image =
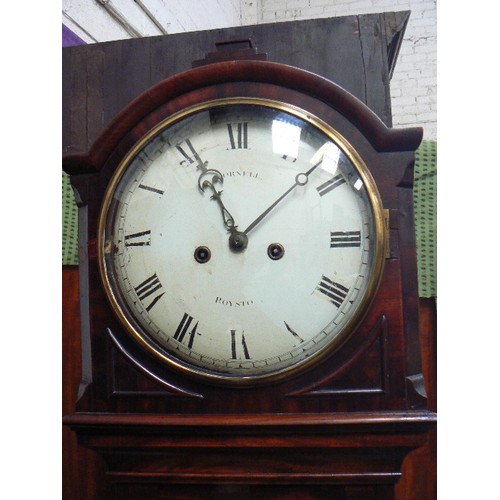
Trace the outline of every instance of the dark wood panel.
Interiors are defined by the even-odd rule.
[[[437,411],[437,311],[435,298],[420,298],[420,314],[422,357],[422,365],[426,387],[428,402],[428,408],[432,411]]]
[[[63,48],[63,152],[86,152],[102,130],[123,107],[151,86],[168,77],[191,68],[192,61],[202,59],[220,41],[249,38],[261,52],[267,53],[269,60],[299,67],[334,81],[364,102],[390,126],[391,120],[390,97],[388,93],[388,58],[387,47],[394,38],[394,30],[404,29],[404,24],[388,23],[396,14],[387,13],[256,25],[203,31]],[[401,12],[396,17],[408,16],[409,12]],[[64,109],[71,109],[70,115]]]
[[[339,500],[376,500],[380,498],[387,498],[381,490],[385,490],[387,487],[360,486],[354,487],[314,485],[189,485],[177,485],[173,487],[168,485],[140,485],[120,484],[116,486],[117,498],[124,500],[151,498],[158,500],[179,500],[194,499],[215,500],[267,500],[322,500],[326,499]]]
[[[392,125],[391,105],[382,105],[382,103],[390,103],[389,72],[389,66],[385,28],[382,18],[375,18],[369,15],[364,15],[358,17],[359,33],[363,63],[366,75],[366,84],[365,95],[363,100],[370,109],[374,110],[377,114],[388,127]],[[376,78],[375,75],[379,76],[380,80],[378,85],[373,85],[371,80]]]
[[[281,485],[179,485],[173,486],[138,484],[133,485],[122,481],[116,488],[118,498],[144,498],[145,494],[154,494],[154,498],[207,498],[221,499],[232,498],[237,494],[242,498],[267,498],[305,499],[325,498],[325,491],[330,495],[337,494],[333,498],[354,498],[369,499],[373,492],[367,493],[366,486],[347,490],[340,486],[305,485],[301,487]],[[63,343],[63,415],[69,415],[75,411],[75,401],[81,374],[79,323],[79,291],[78,268],[66,266],[62,271],[63,321],[62,325]],[[106,467],[104,460],[91,450],[78,445],[76,435],[69,427],[63,426],[62,456],[63,482],[63,498],[69,500],[90,500],[102,498],[98,496],[97,491],[105,487],[104,474]],[[408,455],[403,463],[402,476],[396,486],[396,500],[431,500],[435,498],[436,484],[436,463],[435,432],[428,437],[428,442]],[[421,324],[425,325],[423,337],[423,360],[424,374],[430,401],[435,401],[436,388],[435,367],[435,351],[433,347],[435,339],[435,305],[432,299],[421,300]],[[103,498],[112,498],[111,493],[107,492]],[[357,492],[363,492],[361,496],[352,496]]]
[[[78,266],[64,266],[62,270],[62,408],[63,416],[76,412],[76,400],[81,378],[81,349],[80,326],[79,277]],[[63,426],[62,431],[62,498],[66,500],[78,500],[99,499],[98,491],[106,491],[106,484],[104,479],[105,469],[104,460],[91,450],[78,445],[76,435],[68,426]]]

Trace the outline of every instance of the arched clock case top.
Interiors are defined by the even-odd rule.
[[[82,271],[88,267],[89,310],[86,333],[91,355],[83,363],[88,375],[80,403],[82,410],[118,411],[126,407],[128,411],[233,413],[339,411],[386,409],[396,411],[425,406],[425,394],[419,393],[420,361],[413,225],[411,218],[411,172],[415,150],[421,141],[422,131],[418,129],[390,130],[360,101],[328,80],[299,69],[271,62],[241,60],[212,63],[177,75],[159,83],[138,97],[111,122],[86,155],[69,155],[64,158],[64,169],[70,174],[81,207],[86,207],[88,234],[79,235],[88,256]],[[130,317],[120,318],[121,310],[131,308],[122,299],[112,300],[117,285],[106,282],[106,220],[114,220],[111,212],[121,210],[115,195],[120,183],[119,171],[126,172],[145,144],[144,137],[154,138],[162,132],[165,121],[174,125],[193,114],[190,110],[224,109],[237,102],[249,106],[281,109],[310,125],[324,124],[324,130],[333,130],[342,154],[355,165],[352,174],[366,167],[364,182],[373,182],[365,209],[371,204],[378,238],[384,237],[371,248],[376,253],[371,270],[377,275],[369,283],[370,291],[349,324],[349,331],[333,347],[323,350],[301,369],[288,369],[241,383],[203,375],[204,366],[192,376],[186,368],[185,357],[180,366],[164,361],[171,353],[139,341],[129,332],[145,327]],[[203,185],[207,190],[205,206],[217,215],[220,224],[231,224],[230,187],[217,187],[213,175]],[[162,300],[155,289],[162,286],[155,273],[133,280],[136,296]],[[336,308],[345,297],[347,288],[326,273],[322,279]],[[268,249],[281,265],[291,253],[288,247],[277,242]],[[147,231],[132,231],[132,222],[128,234],[132,245],[149,244]],[[198,263],[214,259],[212,248],[199,245],[194,256]],[[331,231],[331,245],[357,246],[344,241],[349,230]],[[246,131],[229,128],[232,147],[243,147]],[[235,333],[232,349],[246,350],[245,339]],[[309,182],[299,169],[296,178],[299,185]],[[194,324],[186,332],[198,339]],[[125,277],[121,290],[133,287]],[[148,184],[149,190],[159,194],[160,188]],[[291,335],[298,335],[292,327],[286,324]],[[360,231],[356,230],[352,236],[356,240]],[[248,111],[248,121],[255,116]],[[248,245],[252,245],[251,231]]]

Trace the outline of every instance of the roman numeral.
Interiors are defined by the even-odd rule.
[[[162,289],[162,285],[159,280],[156,273],[149,277],[141,283],[136,287],[134,289],[140,301],[144,304],[144,300],[157,292]],[[149,312],[152,308],[164,294],[164,292],[153,297],[153,299],[145,309]]]
[[[141,184],[138,187],[144,190],[145,190],[162,195],[164,194],[164,191],[147,185]]]
[[[235,131],[235,129],[232,124],[227,124],[231,149],[248,149],[248,122],[237,123]]]
[[[130,234],[125,236],[125,247],[140,246],[150,246],[151,242],[150,236],[151,234],[151,230],[146,230],[138,233]]]
[[[340,231],[338,232],[331,232],[331,239],[330,248],[356,247],[361,247],[361,235],[360,231]]]
[[[243,331],[240,339],[238,339],[237,330],[231,330],[231,355],[232,359],[250,359],[250,357],[245,338]]]
[[[188,341],[187,347],[191,349],[192,348],[195,336],[197,334],[198,320],[196,323],[191,329],[191,332],[189,329],[194,318],[186,313],[185,312],[181,321],[178,326],[174,335],[174,339],[183,344],[185,337]]]
[[[349,291],[347,287],[333,281],[327,277],[323,275],[322,279],[317,288],[320,292],[330,299],[330,301],[338,307],[340,307],[345,299]]]
[[[297,333],[284,321],[285,326],[288,331],[293,335],[293,337],[301,343],[305,341],[300,337],[298,333]]]
[[[345,183],[345,179],[339,174],[323,184],[316,188],[321,197],[322,196],[323,196],[334,189],[341,185]]]
[[[180,161],[180,166],[186,166],[185,163],[188,166],[196,162],[201,166],[203,166],[203,163],[199,155],[191,143],[190,138],[180,143],[175,146],[176,148],[184,159]]]

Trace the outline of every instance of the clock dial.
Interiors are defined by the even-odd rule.
[[[329,126],[297,109],[274,101],[247,98],[212,101],[195,107],[167,119],[145,136],[129,153],[118,168],[108,188],[101,216],[99,243],[101,271],[110,302],[130,334],[147,349],[162,360],[188,374],[222,382],[251,383],[282,377],[318,361],[343,343],[364,314],[377,287],[383,264],[383,230],[381,201],[367,168],[349,144]]]

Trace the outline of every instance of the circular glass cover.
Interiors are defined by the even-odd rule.
[[[224,99],[199,105],[167,119],[143,138],[122,161],[108,188],[101,215],[99,242],[101,271],[109,299],[128,332],[154,355],[184,372],[220,382],[251,382],[277,378],[307,366],[341,345],[359,321],[375,292],[383,263],[382,208],[375,185],[364,164],[342,137],[327,125],[297,109],[276,102],[257,99]]]

